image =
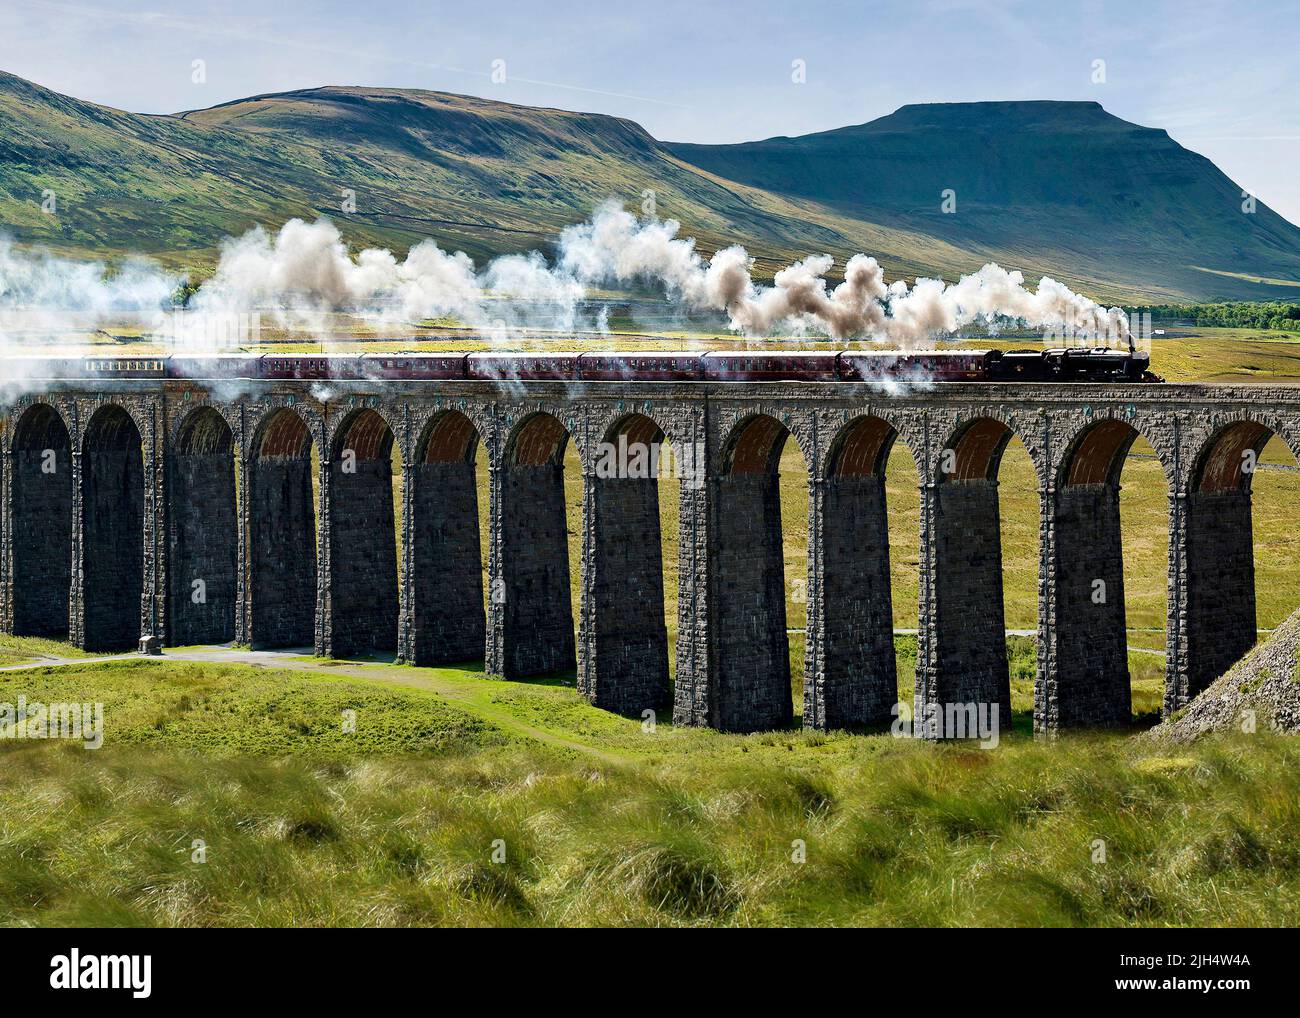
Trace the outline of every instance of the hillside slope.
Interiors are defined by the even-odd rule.
[[[22,241],[100,258],[130,251],[152,254],[177,267],[203,269],[213,264],[220,239],[259,224],[275,227],[291,216],[331,215],[351,242],[404,248],[427,237],[476,257],[548,247],[562,226],[586,219],[600,202],[612,197],[638,209],[645,190],[653,190],[660,215],[680,219],[706,250],[741,239],[750,243],[766,272],[814,249],[846,256],[861,247],[890,251],[898,273],[968,266],[966,254],[919,235],[854,223],[830,211],[722,181],[669,155],[637,125],[616,118],[526,107],[430,92],[350,88],[323,88],[259,97],[174,116],[140,116],[76,100],[0,72],[0,226]],[[46,188],[57,194],[57,214],[44,214],[39,205]],[[345,189],[355,192],[356,212],[342,212]]]
[[[1128,278],[1204,296],[1241,292],[1231,273],[1300,281],[1300,230],[1259,202],[1253,215],[1242,212],[1242,190],[1205,158],[1178,145],[1164,132],[1121,121],[1093,102],[987,102],[981,103],[910,105],[870,123],[812,135],[725,146],[666,144],[679,157],[728,179],[825,204],[852,217],[917,230],[970,250],[1014,253],[1025,260],[1086,266],[1085,273],[1102,278]],[[956,214],[940,211],[945,189],[956,192]]]
[[[878,255],[891,276],[959,275],[993,258],[1034,278],[1045,272],[1104,300],[1263,296],[1288,291],[1186,267],[1203,260],[1210,269],[1300,280],[1300,231],[1263,209],[1224,252],[1230,227],[1208,211],[1199,176],[1155,171],[1162,158],[1174,168],[1198,159],[1222,189],[1235,187],[1210,164],[1175,146],[1157,159],[1138,145],[1126,179],[1149,181],[1135,202],[1157,189],[1161,212],[1116,227],[1114,194],[1102,186],[1074,199],[1064,170],[1095,178],[1070,152],[1080,144],[1117,145],[1138,129],[1087,104],[990,104],[910,108],[908,131],[881,122],[822,135],[721,147],[662,144],[631,121],[424,91],[330,86],[251,98],[172,116],[137,115],[70,98],[0,71],[0,228],[20,241],[98,258],[140,251],[201,275],[212,265],[221,239],[259,224],[274,228],[291,216],[334,218],[350,242],[404,249],[427,236],[476,258],[549,246],[562,226],[587,218],[598,203],[611,197],[637,209],[651,190],[660,216],[679,219],[706,253],[723,244],[745,243],[766,275],[794,258],[825,251],[842,259],[860,250]],[[1004,152],[990,151],[944,120],[945,109],[993,126],[997,114],[1015,120],[1036,107],[1071,107],[1030,131],[1008,132]],[[959,215],[939,216],[936,183],[946,177],[959,194]],[[41,212],[41,198],[48,189],[58,198],[55,215]],[[1016,177],[1017,150],[1038,169]],[[965,177],[926,167],[927,158],[937,167],[957,163]],[[356,212],[342,212],[345,192],[355,192]]]

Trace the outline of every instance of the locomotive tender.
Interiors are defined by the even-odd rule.
[[[785,351],[514,353],[502,352],[338,355],[230,354],[204,356],[166,355],[65,358],[5,358],[0,361],[0,383],[7,376],[55,379],[102,379],[359,380],[619,381],[784,381],[893,383],[966,382],[1078,382],[1083,381],[1160,382],[1150,371],[1147,352],[1106,348],[1059,348],[1035,350],[889,351],[885,350]]]

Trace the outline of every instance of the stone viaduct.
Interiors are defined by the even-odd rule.
[[[94,651],[232,641],[259,647],[313,646],[323,656],[379,650],[420,665],[484,659],[487,674],[515,677],[576,668],[580,690],[597,705],[626,714],[671,708],[676,723],[746,732],[792,722],[777,463],[785,441],[797,442],[809,467],[808,633],[803,723],[825,729],[887,724],[896,696],[883,468],[891,451],[913,457],[920,479],[920,590],[916,712],[947,703],[998,703],[1009,718],[997,484],[999,461],[1011,436],[1020,437],[1036,468],[1040,503],[1036,731],[1127,724],[1130,714],[1118,498],[1120,465],[1138,434],[1151,443],[1166,474],[1170,525],[1165,713],[1184,705],[1255,642],[1250,457],[1275,433],[1300,453],[1300,389],[1266,386],[942,384],[893,392],[847,383],[332,382],[327,403],[314,382],[93,381],[46,384],[8,400],[3,427],[0,618],[7,633],[60,636]],[[656,480],[601,475],[597,448],[621,438],[699,451],[680,483],[679,582],[675,682],[670,686]],[[563,491],[563,451],[573,441],[584,470],[580,582],[574,627]],[[488,567],[482,575],[475,458],[486,457],[490,489]],[[395,443],[402,464],[404,497],[394,500],[391,459]]]

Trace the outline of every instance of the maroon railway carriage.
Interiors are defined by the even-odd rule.
[[[471,379],[501,381],[517,380],[522,381],[536,380],[575,381],[579,379],[578,366],[580,354],[574,353],[551,354],[479,352],[470,354],[466,359],[466,377]]]
[[[699,379],[701,369],[699,353],[642,352],[626,353],[605,351],[581,354],[578,359],[580,376],[583,380],[600,381],[642,380],[651,381],[686,381]]]
[[[210,355],[186,356],[179,355],[165,358],[164,377],[171,379],[255,379],[261,377],[261,356],[245,354],[214,354]]]
[[[847,381],[977,381],[990,379],[990,365],[999,357],[997,351],[927,351],[907,352],[881,351],[843,351],[839,357],[839,379]]]
[[[162,376],[167,358],[163,356],[143,356],[139,357],[89,357],[81,361],[82,371],[80,377],[137,378],[149,378]],[[77,375],[65,375],[59,377],[78,377]]]
[[[782,381],[787,380],[810,381],[834,381],[838,379],[837,360],[840,355],[833,351],[793,351],[778,353],[738,351],[711,351],[700,356],[702,379],[709,381]]]
[[[306,380],[323,379],[353,380],[365,378],[363,358],[352,356],[328,355],[290,355],[266,354],[261,359],[261,379],[302,379]]]
[[[87,359],[78,357],[46,358],[22,357],[5,357],[0,362],[0,383],[11,380],[29,378],[51,379],[55,380],[85,378],[89,373]],[[112,377],[131,377],[135,374],[124,371],[113,373]]]
[[[364,363],[365,377],[392,380],[410,379],[427,380],[457,379],[466,377],[466,362],[468,354],[462,352],[432,355],[394,354],[365,354],[361,359]]]

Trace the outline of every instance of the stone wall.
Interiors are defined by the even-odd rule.
[[[167,643],[176,646],[223,643],[234,640],[237,575],[237,519],[233,454],[228,451],[211,453],[177,454],[170,459],[168,498],[170,610],[167,621]],[[198,600],[194,584],[201,579],[203,585]]]
[[[588,588],[594,623],[594,647],[583,671],[583,691],[596,705],[621,714],[639,716],[645,710],[663,711],[670,701],[667,633],[663,612],[664,596],[657,478],[591,478],[595,549]]]
[[[677,630],[675,653],[676,665],[673,684],[673,722],[678,725],[707,726],[715,724],[715,685],[711,680],[714,659],[710,629],[714,599],[710,589],[711,561],[709,550],[714,529],[710,507],[715,490],[712,484],[680,486],[678,538],[679,549]]]
[[[934,580],[933,633],[936,683],[924,705],[918,705],[918,712],[933,711],[935,719],[948,717],[947,704],[999,704],[999,724],[1010,725],[1010,700],[1003,599],[1000,525],[997,482],[977,479],[944,481],[935,488]],[[930,715],[920,712],[918,720]]]
[[[1187,497],[1187,552],[1188,560],[1187,601],[1188,699],[1195,696],[1231,667],[1256,641],[1256,608],[1250,491],[1193,491]]]
[[[1118,488],[1111,484],[1065,485],[1056,494],[1055,551],[1056,665],[1052,701],[1054,708],[1048,720],[1050,728],[1115,727],[1131,724],[1131,697],[1127,655],[1127,641]]]
[[[141,594],[144,576],[143,519],[144,480],[142,454],[137,436],[135,448],[89,448],[81,458],[83,492],[84,536],[82,545],[84,625],[83,648],[95,651],[135,650],[141,637]]]
[[[65,431],[62,445],[51,446],[48,457],[42,442],[37,442],[38,448],[17,448],[11,458],[13,566],[12,628],[17,636],[63,637],[68,634],[69,598],[72,574],[72,544],[73,470]]]
[[[249,465],[251,604],[251,642],[255,648],[313,647],[316,633],[317,579],[316,533],[310,460],[306,457],[258,458]]]
[[[503,674],[509,678],[576,669],[576,660],[569,566],[569,552],[562,462],[535,466],[512,465],[502,470],[501,548],[504,586]]]
[[[357,459],[347,463],[337,460],[330,463],[331,596],[336,607],[331,633],[333,654],[347,656],[373,651],[395,651],[397,646],[398,609],[397,560],[392,471],[389,459]]]
[[[829,729],[888,724],[898,698],[890,578],[887,514],[884,486],[878,476],[831,477],[826,481],[823,507],[825,652],[821,696],[825,713],[818,726]]]
[[[461,462],[417,464],[406,472],[407,490],[414,506],[412,595],[413,599],[413,661],[420,666],[477,660],[484,658],[485,630],[484,593],[476,476],[473,463]]]
[[[713,601],[713,627],[715,646],[716,726],[726,731],[740,732],[764,730],[789,725],[793,716],[778,475],[774,472],[721,477],[716,483]]]

